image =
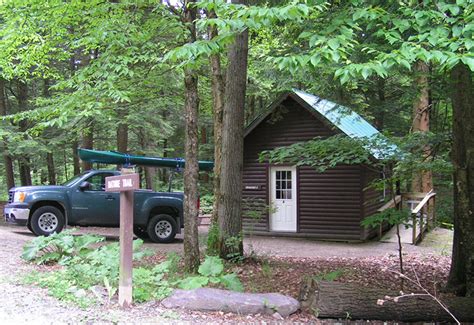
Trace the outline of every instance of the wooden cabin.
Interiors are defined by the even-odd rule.
[[[378,208],[383,205],[383,193],[366,188],[370,181],[381,176],[362,165],[343,165],[319,174],[314,168],[307,166],[273,165],[257,160],[262,151],[292,144],[298,142],[310,140],[317,136],[329,136],[341,133],[351,137],[365,137],[379,133],[376,129],[360,116],[347,108],[298,90],[294,90],[282,96],[270,106],[268,110],[252,122],[246,129],[244,143],[243,186],[244,212],[243,221],[244,231],[253,234],[279,236],[310,237],[327,240],[358,241],[369,239],[377,234],[377,229],[368,230],[360,225],[362,219],[377,212]]]

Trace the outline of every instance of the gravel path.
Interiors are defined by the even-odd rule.
[[[18,280],[21,276],[35,269],[35,266],[25,263],[20,257],[22,246],[34,236],[25,228],[7,225],[0,220],[0,236],[1,240],[0,263],[0,324],[19,324],[32,323],[36,324],[67,323],[162,323],[205,322],[212,322],[273,321],[265,317],[241,316],[168,310],[163,308],[158,303],[153,302],[136,306],[127,311],[122,310],[115,304],[99,305],[86,309],[81,309],[71,304],[65,304],[52,297],[48,296],[46,290],[36,287],[24,285]],[[375,257],[390,254],[396,254],[396,244],[372,242],[364,243],[341,243],[323,242],[301,239],[262,237],[245,238],[246,251],[260,255],[286,257],[286,256],[307,258],[336,257]],[[431,238],[442,237],[447,243],[440,245],[432,245],[428,247],[405,245],[406,251],[410,253],[429,254],[443,254],[450,252],[449,241],[450,234],[441,230],[434,233]],[[173,244],[162,244],[146,243],[145,246],[161,252],[182,252],[182,237],[180,234]],[[118,241],[118,229],[96,228],[79,228],[78,233],[94,233],[106,236],[108,241]],[[206,228],[200,228],[200,242],[204,242]]]

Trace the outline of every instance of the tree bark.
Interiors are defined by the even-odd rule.
[[[13,160],[8,151],[8,144],[6,139],[2,139],[3,147],[3,155],[5,171],[5,177],[7,189],[9,189],[15,186],[14,172],[13,165]],[[5,80],[2,78],[0,78],[0,116],[7,116],[7,106],[5,88]]]
[[[49,185],[56,185],[56,174],[53,155],[52,153],[47,153],[46,158],[47,162],[48,176]]]
[[[128,123],[126,120],[127,116],[126,111],[124,108],[119,108],[117,112],[118,117],[117,130],[117,151],[126,153],[128,150]]]
[[[153,180],[155,176],[156,172],[155,173],[155,169],[156,168],[144,166],[145,181],[145,185],[147,189],[155,190],[154,189],[153,184]]]
[[[459,295],[474,296],[474,191],[474,123],[474,110],[471,105],[474,101],[474,87],[472,79],[472,73],[466,65],[458,64],[451,72],[452,85],[453,89],[452,95],[453,119],[453,135],[452,158],[454,170],[453,176],[454,212],[454,235],[451,268],[448,283],[448,289],[454,291]]]
[[[243,254],[242,233],[242,180],[243,158],[243,139],[247,70],[248,46],[248,31],[246,30],[236,36],[235,42],[229,47],[229,61],[227,70],[223,119],[222,152],[221,180],[220,187],[221,201],[218,212],[219,234],[219,253],[222,258],[227,258]]]
[[[411,322],[420,321],[441,321],[454,322],[453,318],[432,298],[427,296],[412,296],[401,298],[396,302],[384,298],[388,296],[395,297],[400,294],[383,289],[358,286],[352,284],[324,281],[317,281],[313,279],[308,279],[302,283],[299,298],[302,308],[317,313],[318,318],[332,318],[337,319],[341,318]],[[470,322],[474,321],[474,299],[446,296],[440,296],[441,302],[446,305],[452,314],[461,321]],[[379,299],[384,301],[383,305],[376,304]]]
[[[28,186],[32,185],[31,177],[30,162],[28,155],[24,154],[19,159],[20,178],[22,186]],[[26,83],[18,79],[17,84],[17,98],[19,109],[22,113],[23,112],[28,110],[28,87]],[[25,119],[19,121],[20,132],[26,132],[28,128],[28,121]]]
[[[78,154],[78,148],[79,146],[78,141],[73,141],[72,146],[73,167],[73,171],[74,175],[76,175],[80,174],[80,162]]]
[[[198,159],[198,111],[199,107],[198,84],[198,77],[196,72],[190,68],[184,68],[184,74],[185,96],[185,160],[186,162],[184,172],[184,265],[187,272],[196,273],[200,263],[198,233],[198,178],[199,174]],[[194,0],[185,2],[185,20],[190,31],[190,36],[189,43],[196,42],[196,30],[195,23],[197,7],[193,6]]]
[[[93,122],[89,121],[90,122],[88,127],[87,128],[83,130],[82,139],[82,148],[87,149],[93,149],[93,141],[94,143],[93,131],[94,127]],[[92,162],[82,161],[82,167],[83,171],[92,169]]]
[[[214,145],[214,170],[213,187],[214,199],[211,220],[211,226],[213,229],[217,229],[218,221],[218,213],[221,200],[220,185],[221,174],[222,154],[223,110],[224,105],[225,85],[224,75],[222,71],[220,56],[221,55],[217,53],[210,56],[211,83],[213,106],[213,123]],[[218,252],[218,242],[211,236],[209,236],[208,245],[208,250],[211,252]],[[211,39],[218,36],[217,27],[213,26],[209,30],[209,38]],[[211,18],[216,16],[212,10],[209,14]]]
[[[421,61],[417,61],[414,66],[414,70],[416,74],[415,79],[415,85],[417,88],[418,93],[413,103],[413,115],[412,132],[429,132],[430,128],[430,121],[429,84],[428,78],[429,74],[429,65]],[[433,189],[432,173],[429,171],[423,171],[419,174],[413,175],[412,186],[412,192],[421,192],[426,193]],[[430,148],[425,148],[425,154],[428,158],[430,155]]]

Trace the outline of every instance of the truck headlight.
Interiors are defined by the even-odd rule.
[[[13,202],[16,203],[23,203],[25,200],[26,196],[26,192],[15,192],[14,197],[14,198]]]

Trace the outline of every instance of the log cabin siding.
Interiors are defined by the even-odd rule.
[[[360,223],[363,205],[362,188],[362,166],[339,166],[319,174],[314,168],[303,166],[297,168],[297,232],[321,239],[354,240],[361,240],[361,228]],[[258,161],[259,154],[265,150],[270,150],[274,148],[312,139],[317,136],[330,136],[340,132],[333,129],[288,96],[276,109],[245,137],[244,146],[243,183],[244,212],[243,221],[244,231],[257,233],[269,231],[269,215],[267,210],[263,211],[258,219],[249,217],[249,204],[255,210],[257,205],[264,206],[269,204],[268,192],[269,174],[269,165]]]
[[[363,218],[370,216],[376,213],[379,208],[385,204],[382,190],[377,190],[370,186],[373,181],[380,178],[380,174],[372,170],[366,170],[366,176],[363,183]],[[361,234],[361,239],[364,240],[375,237],[379,231],[379,227],[367,228],[363,227]],[[388,224],[384,224],[383,229],[384,230],[388,229]]]

